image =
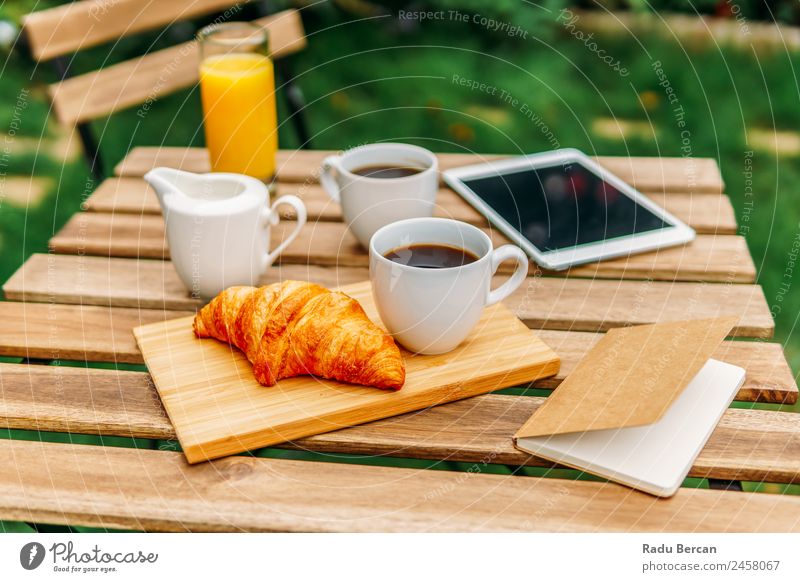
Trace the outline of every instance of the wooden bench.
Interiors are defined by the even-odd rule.
[[[799,496],[685,488],[666,501],[615,484],[540,476],[551,464],[513,448],[510,436],[556,386],[606,330],[618,326],[731,314],[741,317],[731,337],[714,356],[745,368],[747,376],[737,400],[782,403],[797,402],[797,385],[779,344],[769,341],[775,328],[742,238],[736,236],[736,222],[715,163],[710,160],[601,158],[601,162],[691,223],[706,225],[707,243],[557,273],[532,272],[523,288],[507,302],[564,360],[559,375],[533,384],[289,443],[256,453],[189,467],[177,449],[174,432],[145,369],[130,329],[141,323],[185,315],[197,307],[166,258],[160,213],[140,176],[156,164],[202,171],[208,168],[203,150],[135,148],[117,168],[119,176],[102,184],[78,214],[50,241],[55,253],[33,255],[3,287],[7,301],[0,304],[5,331],[0,338],[0,355],[28,358],[30,363],[0,364],[0,425],[14,429],[153,439],[152,450],[0,440],[0,461],[17,468],[0,476],[0,518],[153,530],[429,531],[798,531]],[[743,481],[794,484],[800,475],[800,416],[785,411],[729,409],[689,473],[717,487]],[[263,281],[300,277],[333,286],[365,279],[364,251],[351,244],[337,209],[328,204],[313,177],[324,152],[281,152],[278,189],[304,197],[313,215],[304,239]],[[448,189],[437,198],[442,212],[489,227]],[[133,364],[134,371],[74,367],[70,360]],[[476,162],[475,158],[444,153],[444,166]],[[34,364],[59,359],[59,367]]]
[[[241,20],[246,5],[261,6],[260,1],[208,0],[173,0],[163,3],[156,10],[149,0],[79,0],[26,15],[23,28],[31,53],[36,61],[52,61],[61,80],[49,86],[48,91],[57,121],[68,126],[77,126],[92,169],[100,175],[99,147],[88,122],[102,119],[124,109],[140,105],[139,114],[144,120],[148,111],[159,98],[196,85],[199,77],[199,54],[197,42],[192,40],[150,52],[140,57],[105,66],[101,69],[72,76],[68,56],[104,44],[192,19],[218,14],[214,22]],[[304,49],[307,43],[299,11],[287,10],[257,18],[253,21],[268,30],[271,53],[275,61],[290,112],[290,119],[299,135],[301,144],[308,142],[309,136],[302,111],[304,105],[301,92],[294,84],[285,57]]]

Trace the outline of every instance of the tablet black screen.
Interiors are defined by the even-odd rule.
[[[481,178],[465,179],[464,183],[503,218],[542,251],[552,251],[660,229],[672,226],[576,162],[537,169],[528,168]]]

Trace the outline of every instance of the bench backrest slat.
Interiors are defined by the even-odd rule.
[[[197,42],[193,40],[70,78],[49,86],[48,91],[58,120],[66,125],[88,122],[137,105],[143,105],[140,112],[144,117],[154,100],[191,86],[198,82],[199,54]],[[241,5],[230,0],[184,0],[155,3],[151,0],[85,0],[30,14],[25,19],[25,29],[35,58],[44,60],[84,49],[124,36],[165,25],[171,22],[225,9],[221,21],[235,20]],[[277,59],[302,50],[307,44],[299,12],[291,9],[253,21],[269,30],[270,54]]]
[[[89,73],[70,78],[49,87],[50,96],[59,121],[64,124],[80,123],[107,116],[117,111],[142,104],[141,115],[146,115],[151,103],[161,97],[191,86],[198,82],[199,53],[196,41],[189,41]],[[270,48],[273,58],[279,58],[303,49],[306,43],[301,20],[298,11],[290,10],[254,21],[270,31]]]
[[[24,20],[24,27],[34,58],[41,61],[76,52],[119,38],[165,26],[178,21],[220,11],[238,12],[243,2],[234,0],[85,0],[71,2],[27,15]]]

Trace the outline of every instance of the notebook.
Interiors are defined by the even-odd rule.
[[[744,369],[708,357],[730,331],[735,321],[725,318],[618,329],[606,335],[516,434],[515,445],[524,451],[658,496],[667,497],[675,493],[745,379]]]
[[[703,447],[744,381],[745,372],[742,368],[711,359],[702,368],[660,420],[650,425],[517,439],[517,447],[535,455],[603,477],[658,496],[669,497],[677,491]]]

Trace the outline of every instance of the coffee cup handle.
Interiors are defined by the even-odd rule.
[[[264,223],[264,227],[275,226],[281,221],[277,210],[280,205],[288,205],[294,208],[296,215],[296,226],[288,236],[271,252],[264,254],[262,261],[262,273],[273,264],[278,257],[292,242],[306,223],[307,219],[307,211],[305,206],[301,199],[293,195],[285,195],[278,198],[269,209],[266,209],[263,217]]]
[[[517,267],[510,279],[494,290],[490,290],[487,297],[486,305],[489,306],[499,302],[505,299],[519,287],[527,276],[529,261],[527,255],[518,247],[511,245],[505,245],[493,250],[491,257],[491,266],[492,274],[495,274],[501,263],[510,259],[514,259],[517,263]]]
[[[340,156],[333,155],[325,158],[321,166],[320,183],[334,202],[341,203],[339,186],[334,176],[334,171],[339,169]]]

